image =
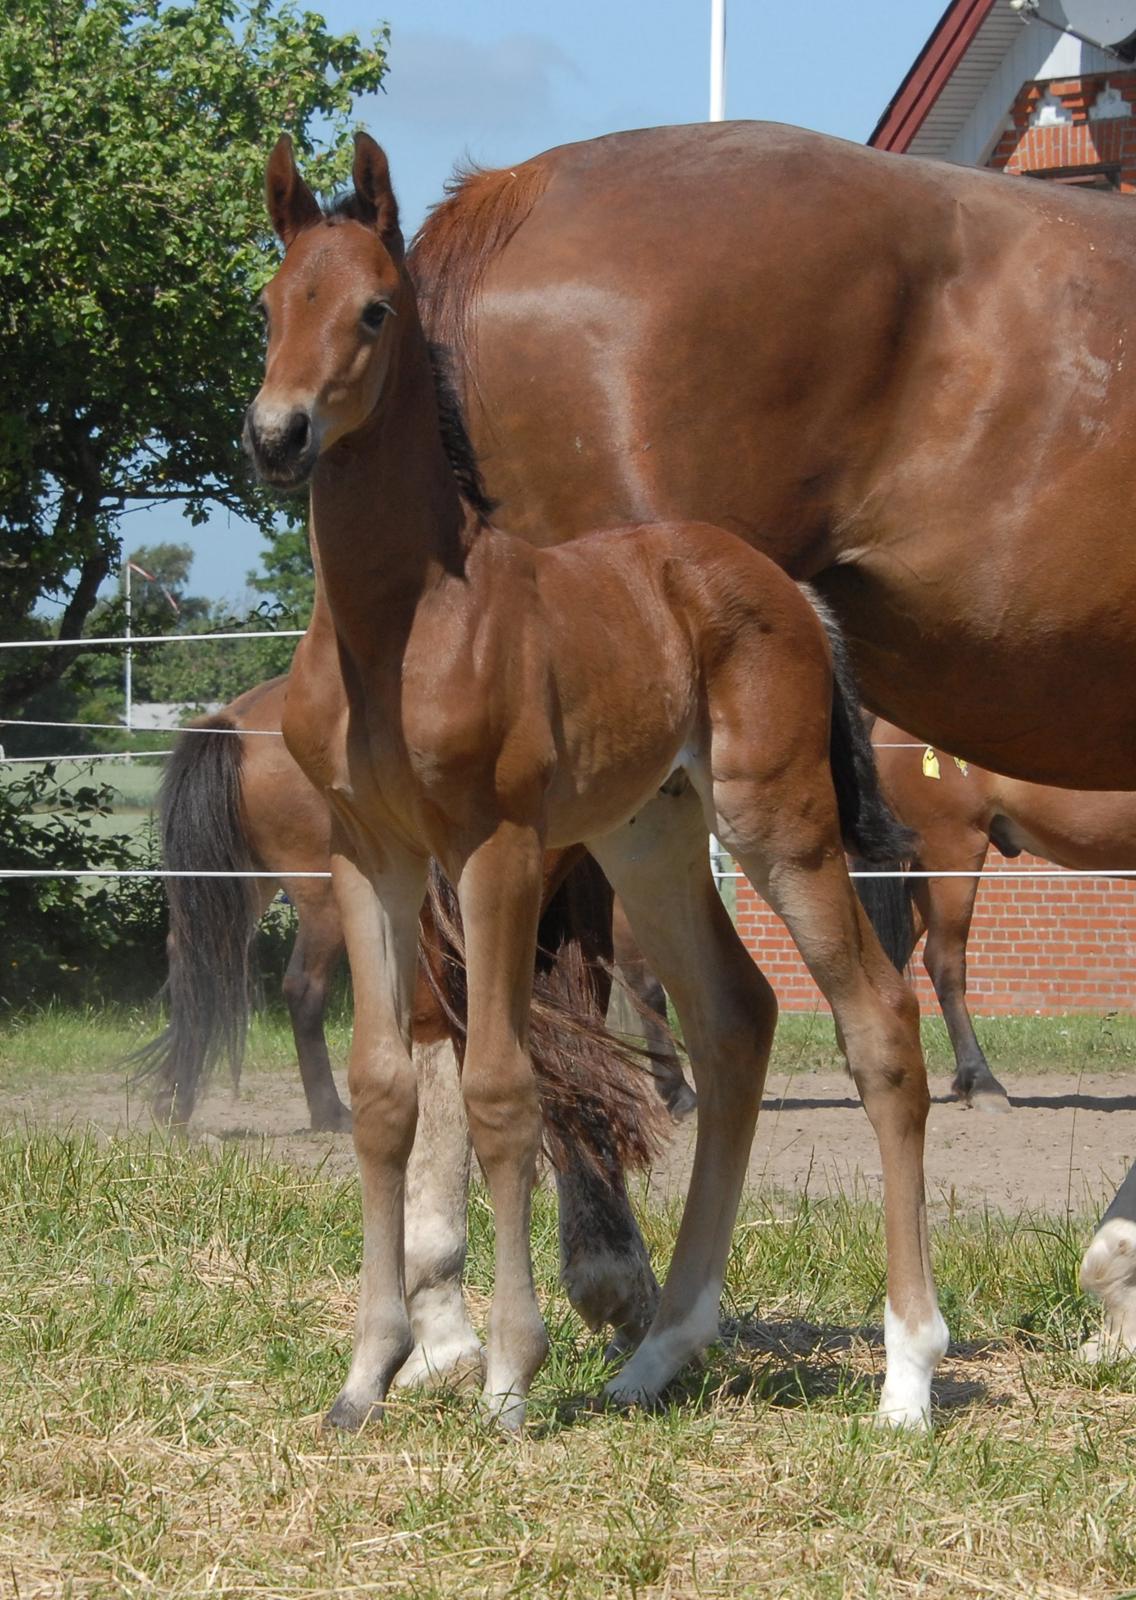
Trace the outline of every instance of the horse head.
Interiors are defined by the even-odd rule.
[[[280,267],[259,299],[268,330],[265,379],[245,418],[243,441],[261,480],[286,492],[306,485],[320,455],[362,427],[374,413],[397,354],[396,314],[413,307],[413,293],[403,267],[403,244],[386,154],[369,135],[358,133],[355,140],[352,193],[325,212],[297,170],[290,137],[282,135],[268,160],[266,175],[268,212],[286,253]]]

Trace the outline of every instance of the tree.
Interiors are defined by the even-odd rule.
[[[263,165],[267,146],[283,127],[291,132],[319,186],[330,189],[347,174],[349,117],[355,95],[378,87],[385,71],[385,28],[368,40],[330,33],[321,16],[264,0],[26,0],[0,14],[0,332],[0,637],[28,636],[35,606],[46,596],[63,602],[59,635],[78,638],[119,555],[118,514],[139,503],[176,500],[199,522],[213,501],[271,530],[276,509],[254,487],[239,450],[240,417],[259,382],[261,333],[252,302],[277,261],[263,214]],[[11,710],[62,670],[71,651],[4,652],[0,707]]]
[[[194,558],[192,545],[162,541],[158,544],[140,546],[123,560],[124,574],[128,563],[133,568],[131,589],[132,625],[135,631],[148,633],[165,632],[200,624],[210,613],[210,603],[205,597],[188,594],[186,589]]]
[[[248,572],[246,580],[251,589],[276,601],[280,609],[280,626],[305,628],[308,623],[314,602],[315,586],[314,572],[306,523],[300,524],[291,521],[273,532],[262,555],[260,571]]]

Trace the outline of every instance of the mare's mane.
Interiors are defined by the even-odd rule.
[[[480,522],[490,520],[496,504],[487,493],[477,456],[467,429],[463,408],[454,378],[451,352],[445,343],[431,337],[427,327],[427,343],[435,390],[441,439],[462,499]],[[323,220],[331,225],[350,220],[364,222],[357,196],[349,190],[323,207]],[[421,291],[416,282],[416,292],[421,303]]]
[[[450,352],[460,388],[470,365],[471,347],[470,311],[485,272],[527,218],[553,177],[547,157],[538,157],[512,169],[460,169],[446,184],[446,198],[432,208],[412,242],[408,255],[408,266],[418,294],[421,315],[429,338]]]

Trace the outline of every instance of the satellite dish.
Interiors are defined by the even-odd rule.
[[[1107,47],[1129,60],[1136,59],[1136,0],[1062,0],[1062,5],[1069,28],[1082,38]]]

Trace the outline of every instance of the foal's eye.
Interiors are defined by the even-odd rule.
[[[382,325],[388,314],[392,314],[393,309],[387,301],[375,300],[367,305],[362,313],[361,319],[364,327],[370,331],[377,332]]]

